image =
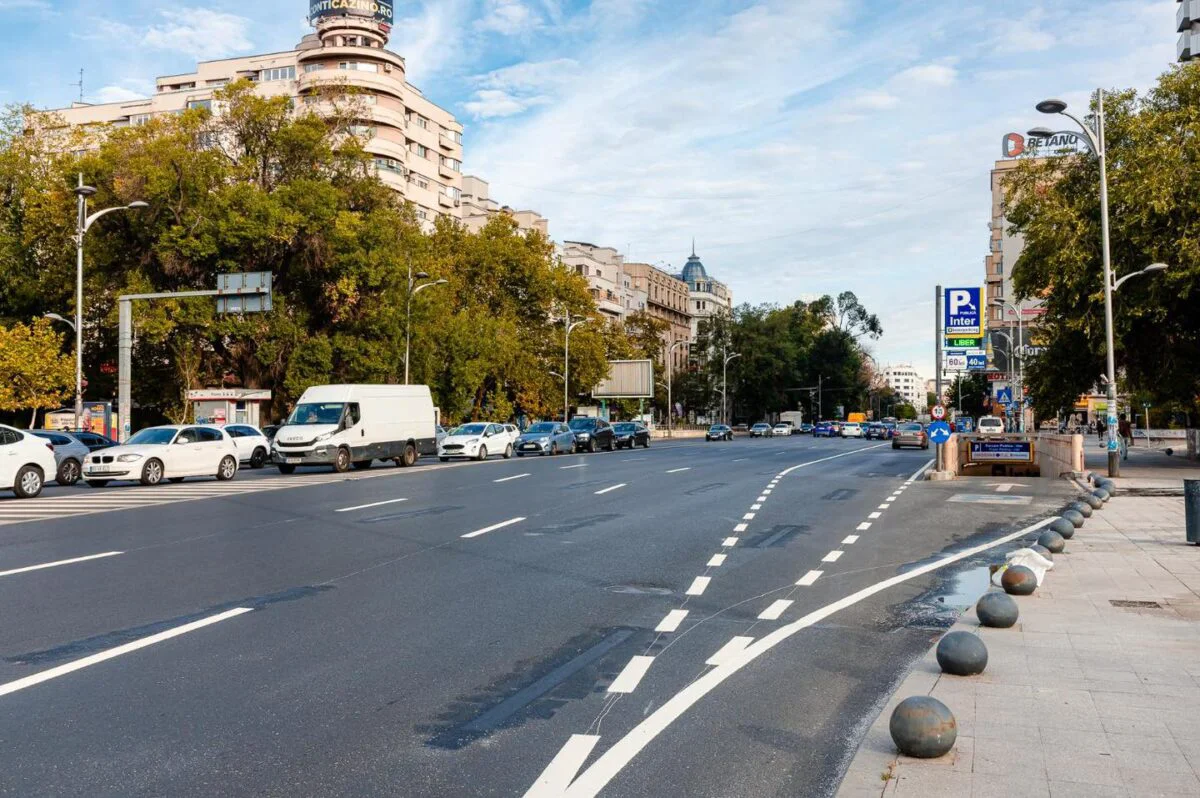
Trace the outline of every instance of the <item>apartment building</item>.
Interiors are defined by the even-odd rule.
[[[1045,312],[1042,301],[1036,298],[1017,301],[1013,287],[1012,271],[1024,247],[1023,236],[1011,233],[1004,211],[1006,199],[1004,181],[1021,162],[1020,158],[997,160],[989,176],[992,199],[992,216],[990,224],[989,252],[985,259],[985,274],[987,301],[989,362],[997,372],[1012,373],[1017,363],[1013,348],[1020,346],[1023,333],[1027,345],[1030,341],[1029,330]],[[1002,307],[994,303],[996,299],[1008,304]]]
[[[536,230],[548,236],[548,220],[533,210],[515,210],[507,205],[503,206],[489,196],[490,187],[487,181],[472,175],[464,175],[462,181],[462,191],[460,211],[463,224],[472,232],[478,232],[495,216],[502,213],[509,215],[517,223],[518,229],[523,231]]]
[[[887,365],[881,373],[884,383],[898,394],[906,402],[911,405],[919,412],[923,412],[927,406],[926,382],[917,372],[911,364]]]
[[[689,353],[688,342],[692,340],[692,317],[690,311],[690,296],[688,284],[678,277],[646,263],[625,263],[623,270],[631,280],[633,289],[647,296],[647,310],[650,316],[665,322],[669,325],[663,336],[663,359],[660,365],[665,369],[667,365],[667,356],[674,344],[679,344],[671,356],[670,363],[671,369],[676,373],[686,370]]]
[[[687,284],[689,292],[689,311],[691,318],[692,335],[693,339],[698,335],[700,323],[704,320],[719,314],[731,314],[733,304],[732,295],[728,287],[723,283],[710,277],[696,252],[694,244],[691,253],[678,279]]]
[[[362,117],[354,132],[364,137],[381,180],[415,205],[418,217],[427,228],[440,215],[459,218],[462,187],[462,126],[450,112],[432,102],[407,80],[405,59],[386,48],[392,20],[391,2],[347,2],[342,3],[312,2],[309,19],[316,32],[305,36],[294,50],[201,62],[194,72],[157,78],[155,95],[144,99],[102,104],[73,103],[70,107],[49,111],[69,126],[138,126],[157,116],[203,106],[219,114],[221,109],[214,105],[214,92],[238,79],[250,80],[262,96],[287,96],[321,113],[329,96],[353,88],[354,112]]]
[[[1178,0],[1178,6],[1176,16],[1176,30],[1179,34],[1177,45],[1177,57],[1180,62],[1186,62],[1200,57],[1200,0]]]
[[[611,247],[602,247],[586,242],[564,241],[559,249],[559,258],[564,265],[587,278],[590,290],[599,311],[613,323],[621,322],[628,314],[649,309],[647,292],[635,289],[632,278],[624,271],[624,257]]]

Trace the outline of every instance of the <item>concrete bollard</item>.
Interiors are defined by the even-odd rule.
[[[1052,530],[1047,530],[1040,535],[1037,542],[1040,546],[1044,547],[1054,554],[1061,553],[1065,547],[1065,541],[1062,536]]]
[[[936,649],[937,660],[943,672],[959,676],[969,676],[982,673],[986,667],[988,659],[988,652],[985,644],[977,635],[964,631],[955,631],[947,634],[939,642]]]
[[[1091,495],[1092,495],[1101,500],[1102,503],[1106,503],[1110,500],[1110,495],[1108,491],[1101,488],[1096,488],[1098,489],[1093,490]]]
[[[1116,496],[1116,487],[1114,482],[1109,479],[1105,478],[1099,480],[1095,483],[1096,487],[1107,491],[1112,496]]]
[[[1102,509],[1104,505],[1104,501],[1100,498],[1092,494],[1082,496],[1081,501],[1087,504],[1093,510],[1098,510]]]
[[[978,601],[975,609],[980,622],[983,626],[995,628],[1008,628],[1013,626],[1019,618],[1019,607],[1013,598],[1005,593],[993,592],[988,592]]]
[[[1082,501],[1076,501],[1068,505],[1068,509],[1078,512],[1085,518],[1090,518],[1093,514],[1093,508],[1088,504]]]
[[[890,734],[900,753],[911,757],[928,759],[942,756],[952,749],[957,737],[957,724],[953,713],[941,702],[929,696],[913,696],[903,700],[894,710],[889,722]]]
[[[1025,566],[1017,566],[1010,566],[1005,570],[1001,580],[1002,586],[1006,593],[1013,595],[1030,595],[1037,589],[1037,578],[1032,570]]]
[[[1062,517],[1071,523],[1076,528],[1082,527],[1085,521],[1084,516],[1079,512],[1073,509],[1069,509],[1062,513]]]
[[[1064,518],[1060,517],[1050,524],[1048,528],[1060,534],[1065,539],[1069,539],[1073,537],[1075,533],[1075,525],[1070,521]]]
[[[1053,553],[1047,548],[1039,543],[1035,543],[1028,547],[1048,560],[1053,560]]]

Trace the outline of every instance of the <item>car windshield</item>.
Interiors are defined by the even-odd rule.
[[[710,431],[721,431],[725,428],[721,425],[715,425],[710,428]]]
[[[769,425],[765,424],[757,424],[753,426],[757,429],[764,429],[769,427]]]
[[[473,423],[471,424],[465,424],[455,428],[449,433],[452,436],[482,435],[486,429],[488,425],[481,423]]]
[[[541,422],[530,426],[526,431],[526,433],[553,433],[556,429],[556,424],[548,422]]]
[[[173,428],[163,428],[150,428],[142,430],[135,434],[127,441],[127,445],[169,445],[176,435],[177,430]]]
[[[569,424],[570,428],[574,430],[585,430],[594,428],[596,425],[596,420],[591,418],[574,418]]]
[[[287,425],[327,425],[340,423],[344,407],[344,403],[302,403],[296,407],[287,421]]]
[[[631,433],[636,431],[636,425],[632,423],[622,423],[614,425],[614,431],[621,433]]]
[[[922,425],[913,423],[915,424],[906,424],[901,426],[900,429],[903,431],[914,432],[918,432],[923,430]]]

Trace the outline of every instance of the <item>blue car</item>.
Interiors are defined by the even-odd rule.
[[[815,425],[812,433],[815,438],[823,437],[828,438],[839,437],[840,431],[835,426],[833,422],[827,421],[822,421]]]

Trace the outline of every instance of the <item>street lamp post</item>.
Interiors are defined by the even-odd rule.
[[[1025,416],[1024,401],[1026,390],[1024,382],[1024,353],[1023,318],[1019,307],[998,298],[993,300],[993,304],[1003,309],[1009,307],[1017,317],[1018,339],[1016,354],[1016,360],[1018,367],[1016,374],[1017,382],[1020,387],[1020,432],[1025,432]],[[1010,342],[1010,354],[1012,351]],[[1014,395],[1014,400],[1018,399]]]
[[[430,275],[424,271],[413,274],[411,260],[407,264],[408,270],[406,308],[406,339],[404,384],[408,386],[410,379],[411,327],[411,315],[413,298],[423,290],[435,286],[447,284],[448,280],[442,279],[417,285],[417,280],[428,280]]]
[[[722,423],[728,425],[728,410],[727,381],[727,367],[729,362],[741,356],[740,352],[724,357],[723,366],[722,397]]]
[[[563,374],[564,388],[564,423],[569,423],[569,342],[571,333],[578,327],[590,321],[585,318],[572,323],[570,312],[565,310],[564,321],[565,336],[564,347],[564,370]]]
[[[81,429],[83,410],[83,318],[83,284],[84,238],[91,225],[100,218],[110,213],[123,210],[140,210],[148,207],[148,203],[138,200],[123,206],[116,206],[101,210],[88,215],[88,199],[97,193],[97,189],[84,184],[81,172],[74,192],[77,197],[77,226],[75,240],[77,252],[75,320],[73,325],[76,337],[75,429]]]
[[[690,343],[687,341],[678,341],[670,345],[668,352],[667,374],[668,376],[667,388],[668,404],[668,423],[667,436],[671,438],[673,423],[673,401],[672,396],[673,374],[673,354],[676,347]]]

